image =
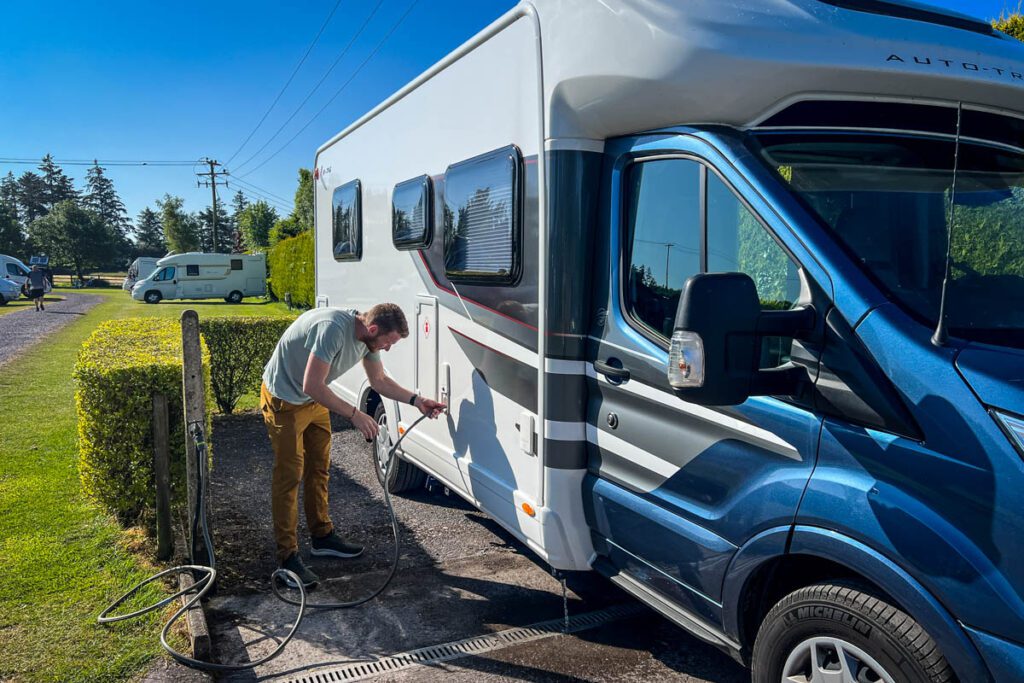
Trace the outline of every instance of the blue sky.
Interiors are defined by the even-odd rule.
[[[38,159],[49,151],[56,159],[191,160],[207,155],[226,163],[264,115],[335,5],[336,0],[307,0],[291,3],[268,0],[174,3],[155,3],[120,0],[90,3],[55,0],[37,3],[5,3],[0,18],[0,159]],[[406,16],[413,0],[341,0],[328,26],[276,106],[249,143],[227,165],[251,197],[268,196],[283,215],[290,208],[299,166],[311,167],[316,147],[516,4],[511,0],[418,0]],[[167,192],[185,197],[187,210],[198,211],[210,203],[210,190],[197,188],[192,166],[107,167],[132,217]],[[1015,7],[1018,0],[931,0],[934,4],[985,18],[997,17],[1006,6]],[[369,24],[307,103],[257,157],[244,163],[284,124],[372,13]],[[404,19],[344,90],[338,91],[405,14]],[[34,165],[0,163],[0,176],[11,169],[17,176]],[[80,187],[87,167],[64,165]],[[220,195],[231,195],[238,185],[232,182]]]

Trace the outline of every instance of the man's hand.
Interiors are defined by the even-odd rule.
[[[424,415],[429,415],[430,419],[436,419],[440,414],[446,410],[447,406],[442,403],[421,397],[418,397],[415,403],[415,407]]]
[[[379,430],[379,426],[375,420],[370,416],[362,411],[356,410],[351,420],[354,426],[363,434],[367,441],[372,441],[376,439]]]

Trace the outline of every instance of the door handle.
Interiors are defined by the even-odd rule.
[[[618,383],[627,382],[630,378],[630,371],[624,368],[615,366],[606,361],[594,360],[593,365],[595,371],[605,376],[611,381]]]

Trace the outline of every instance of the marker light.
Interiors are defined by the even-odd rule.
[[[533,507],[529,503],[524,502],[521,506],[523,510],[527,515],[531,517],[535,517],[536,513]]]
[[[1011,440],[1022,457],[1024,457],[1024,420],[996,411],[992,411],[992,413],[1000,424]]]
[[[672,336],[668,360],[667,378],[672,388],[692,388],[704,386],[704,353],[702,340],[700,336],[693,332],[677,330]]]

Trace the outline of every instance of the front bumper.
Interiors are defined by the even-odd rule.
[[[1018,643],[981,631],[964,626],[965,631],[974,643],[981,654],[992,676],[992,680],[998,683],[1016,681],[1024,681],[1024,644]]]

